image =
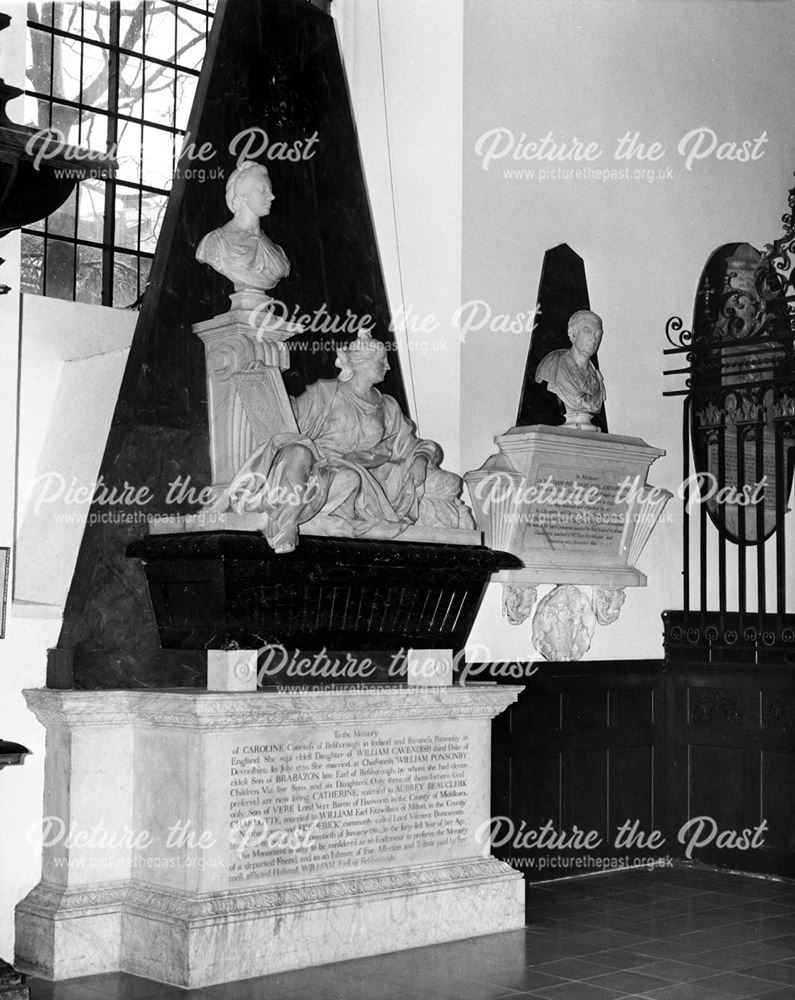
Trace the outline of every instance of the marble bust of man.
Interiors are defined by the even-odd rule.
[[[580,310],[571,316],[568,323],[568,335],[571,342],[571,348],[551,352],[543,359],[536,370],[535,382],[547,382],[549,388],[565,405],[565,426],[596,432],[600,429],[592,423],[591,417],[600,411],[606,397],[603,378],[591,361],[598,349],[602,338],[602,322],[599,316],[589,310]]]
[[[271,289],[290,272],[290,264],[282,248],[271,241],[260,228],[260,219],[269,214],[274,197],[268,172],[264,165],[247,160],[231,174],[226,186],[226,203],[234,217],[223,226],[205,235],[198,245],[196,257],[232,281],[236,292],[254,290],[262,294]]]

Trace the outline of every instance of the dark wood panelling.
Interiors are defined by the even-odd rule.
[[[742,871],[795,876],[795,676],[790,668],[719,664],[686,666],[676,664],[668,667],[670,826],[673,831],[672,846],[675,856],[686,859],[686,845],[698,827],[703,844],[690,850],[690,859]],[[746,841],[751,840],[763,821],[767,828],[758,832],[756,848],[742,849],[732,838],[731,830]]]
[[[651,852],[645,847],[615,847],[616,829],[630,819],[647,835],[663,823],[665,790],[665,688],[662,664],[651,661],[638,663],[545,664],[525,682],[525,689],[517,703],[495,720],[493,748],[493,814],[509,816],[516,833],[539,830],[549,822],[557,837],[595,831],[602,843],[591,849],[520,846],[507,842],[494,852],[522,869],[530,882],[597,871],[620,858],[664,857],[666,849]]]
[[[647,785],[651,774],[653,782],[655,775],[655,746],[649,747],[621,747],[613,749],[610,753],[609,781],[610,785],[608,824],[613,831],[628,821],[632,823],[637,820],[641,829],[648,833],[664,818],[656,815],[654,794],[649,794],[650,790]]]
[[[795,676],[788,667],[674,665],[650,662],[620,664],[593,663],[545,665],[529,679],[517,704],[494,721],[494,814],[510,816],[516,831],[538,829],[550,821],[557,833],[597,830],[604,842],[595,850],[553,850],[505,845],[494,852],[520,866],[529,882],[586,873],[594,867],[572,867],[569,859],[672,857],[687,861],[687,845],[695,835],[706,843],[693,845],[689,860],[745,871],[795,877]],[[656,830],[666,839],[661,847],[615,848],[615,831],[628,821],[646,836]],[[558,855],[557,867],[537,868],[539,856]]]
[[[539,752],[531,756],[511,759],[510,787],[504,789],[504,795],[502,799],[506,806],[503,815],[510,815],[518,829],[524,820],[529,828],[537,828],[550,821],[558,828],[561,822],[560,781],[561,758],[559,754]],[[521,815],[512,813],[511,807],[520,802],[525,804]]]
[[[768,849],[795,854],[795,753],[776,751],[763,751],[761,757],[761,781],[760,818],[766,819],[769,829],[765,835]]]
[[[585,831],[597,830],[603,840],[611,837],[607,822],[608,806],[608,778],[609,752],[605,747],[586,751],[570,749],[561,754],[561,778],[560,785],[562,805],[561,812],[561,825],[563,829],[573,831],[575,827]]]
[[[653,725],[654,719],[654,688],[616,688],[609,693],[610,701],[610,712],[613,724],[621,728],[627,728],[634,725],[647,726]]]
[[[753,759],[756,755],[751,752],[735,748],[691,745],[689,749],[688,776],[688,799],[690,803],[688,820],[698,817],[705,817],[715,821],[721,830],[740,829],[754,821],[754,803],[758,802],[760,789],[753,776]]]
[[[608,723],[608,712],[609,692],[598,688],[586,688],[582,690],[568,690],[563,697],[563,727],[571,730],[588,731],[607,728]]]

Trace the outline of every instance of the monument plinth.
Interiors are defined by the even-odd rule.
[[[585,433],[578,427],[538,425],[514,428],[495,439],[500,453],[489,458],[480,469],[464,475],[478,526],[483,530],[487,546],[514,554],[522,561],[522,568],[499,571],[491,579],[504,585],[504,613],[512,624],[521,625],[533,612],[533,643],[545,658],[554,660],[579,659],[589,648],[595,624],[610,625],[619,617],[626,587],[646,586],[646,578],[635,565],[671,494],[646,482],[649,466],[665,452],[636,438],[600,433]],[[554,584],[557,588],[536,604],[540,585]],[[591,587],[588,598],[578,587]]]
[[[515,701],[522,687],[493,686],[295,693],[122,692],[26,691],[27,703],[47,729],[44,814],[63,823],[46,829],[42,880],[16,908],[17,965],[52,980],[119,970],[186,987],[197,987],[338,960],[523,927],[524,885],[521,874],[490,855],[484,831],[489,827],[491,719]]]
[[[649,466],[665,452],[636,438],[609,434],[587,434],[575,428],[538,425],[514,428],[494,439],[500,452],[465,477],[477,523],[484,530],[486,545],[518,555],[525,568],[497,578],[505,582],[587,584],[610,587],[645,586],[645,576],[634,566],[671,493],[646,484]]]

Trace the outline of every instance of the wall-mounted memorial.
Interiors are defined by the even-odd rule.
[[[555,330],[545,330],[545,344],[559,344],[539,360],[533,378],[557,398],[562,426],[540,423],[515,427],[494,439],[500,451],[465,477],[476,518],[490,546],[518,555],[523,568],[501,571],[492,578],[504,584],[504,612],[511,624],[520,625],[532,616],[532,644],[548,660],[577,660],[589,649],[595,626],[612,624],[618,618],[627,587],[645,586],[646,578],[635,565],[671,494],[647,483],[648,468],[664,452],[637,438],[605,433],[604,403],[608,396],[604,379],[595,362],[603,331],[600,316],[585,308],[564,316],[557,297],[564,288],[571,299],[573,286],[556,272],[579,275],[572,294],[580,301],[587,297],[579,285],[585,280],[581,260],[566,246],[548,253],[539,296],[540,318],[549,326],[551,316],[557,320]],[[553,585],[554,589],[537,602],[540,586]],[[555,297],[554,308],[545,303],[549,294]],[[520,404],[520,414],[535,404]],[[527,378],[523,398],[527,399]]]

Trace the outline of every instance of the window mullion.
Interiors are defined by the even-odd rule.
[[[118,132],[120,56],[119,52],[121,5],[116,3],[111,5],[109,32],[110,43],[108,73],[108,149],[115,152],[117,148]],[[113,282],[114,260],[116,183],[115,178],[109,177],[105,185],[102,270],[102,305],[113,306]]]

